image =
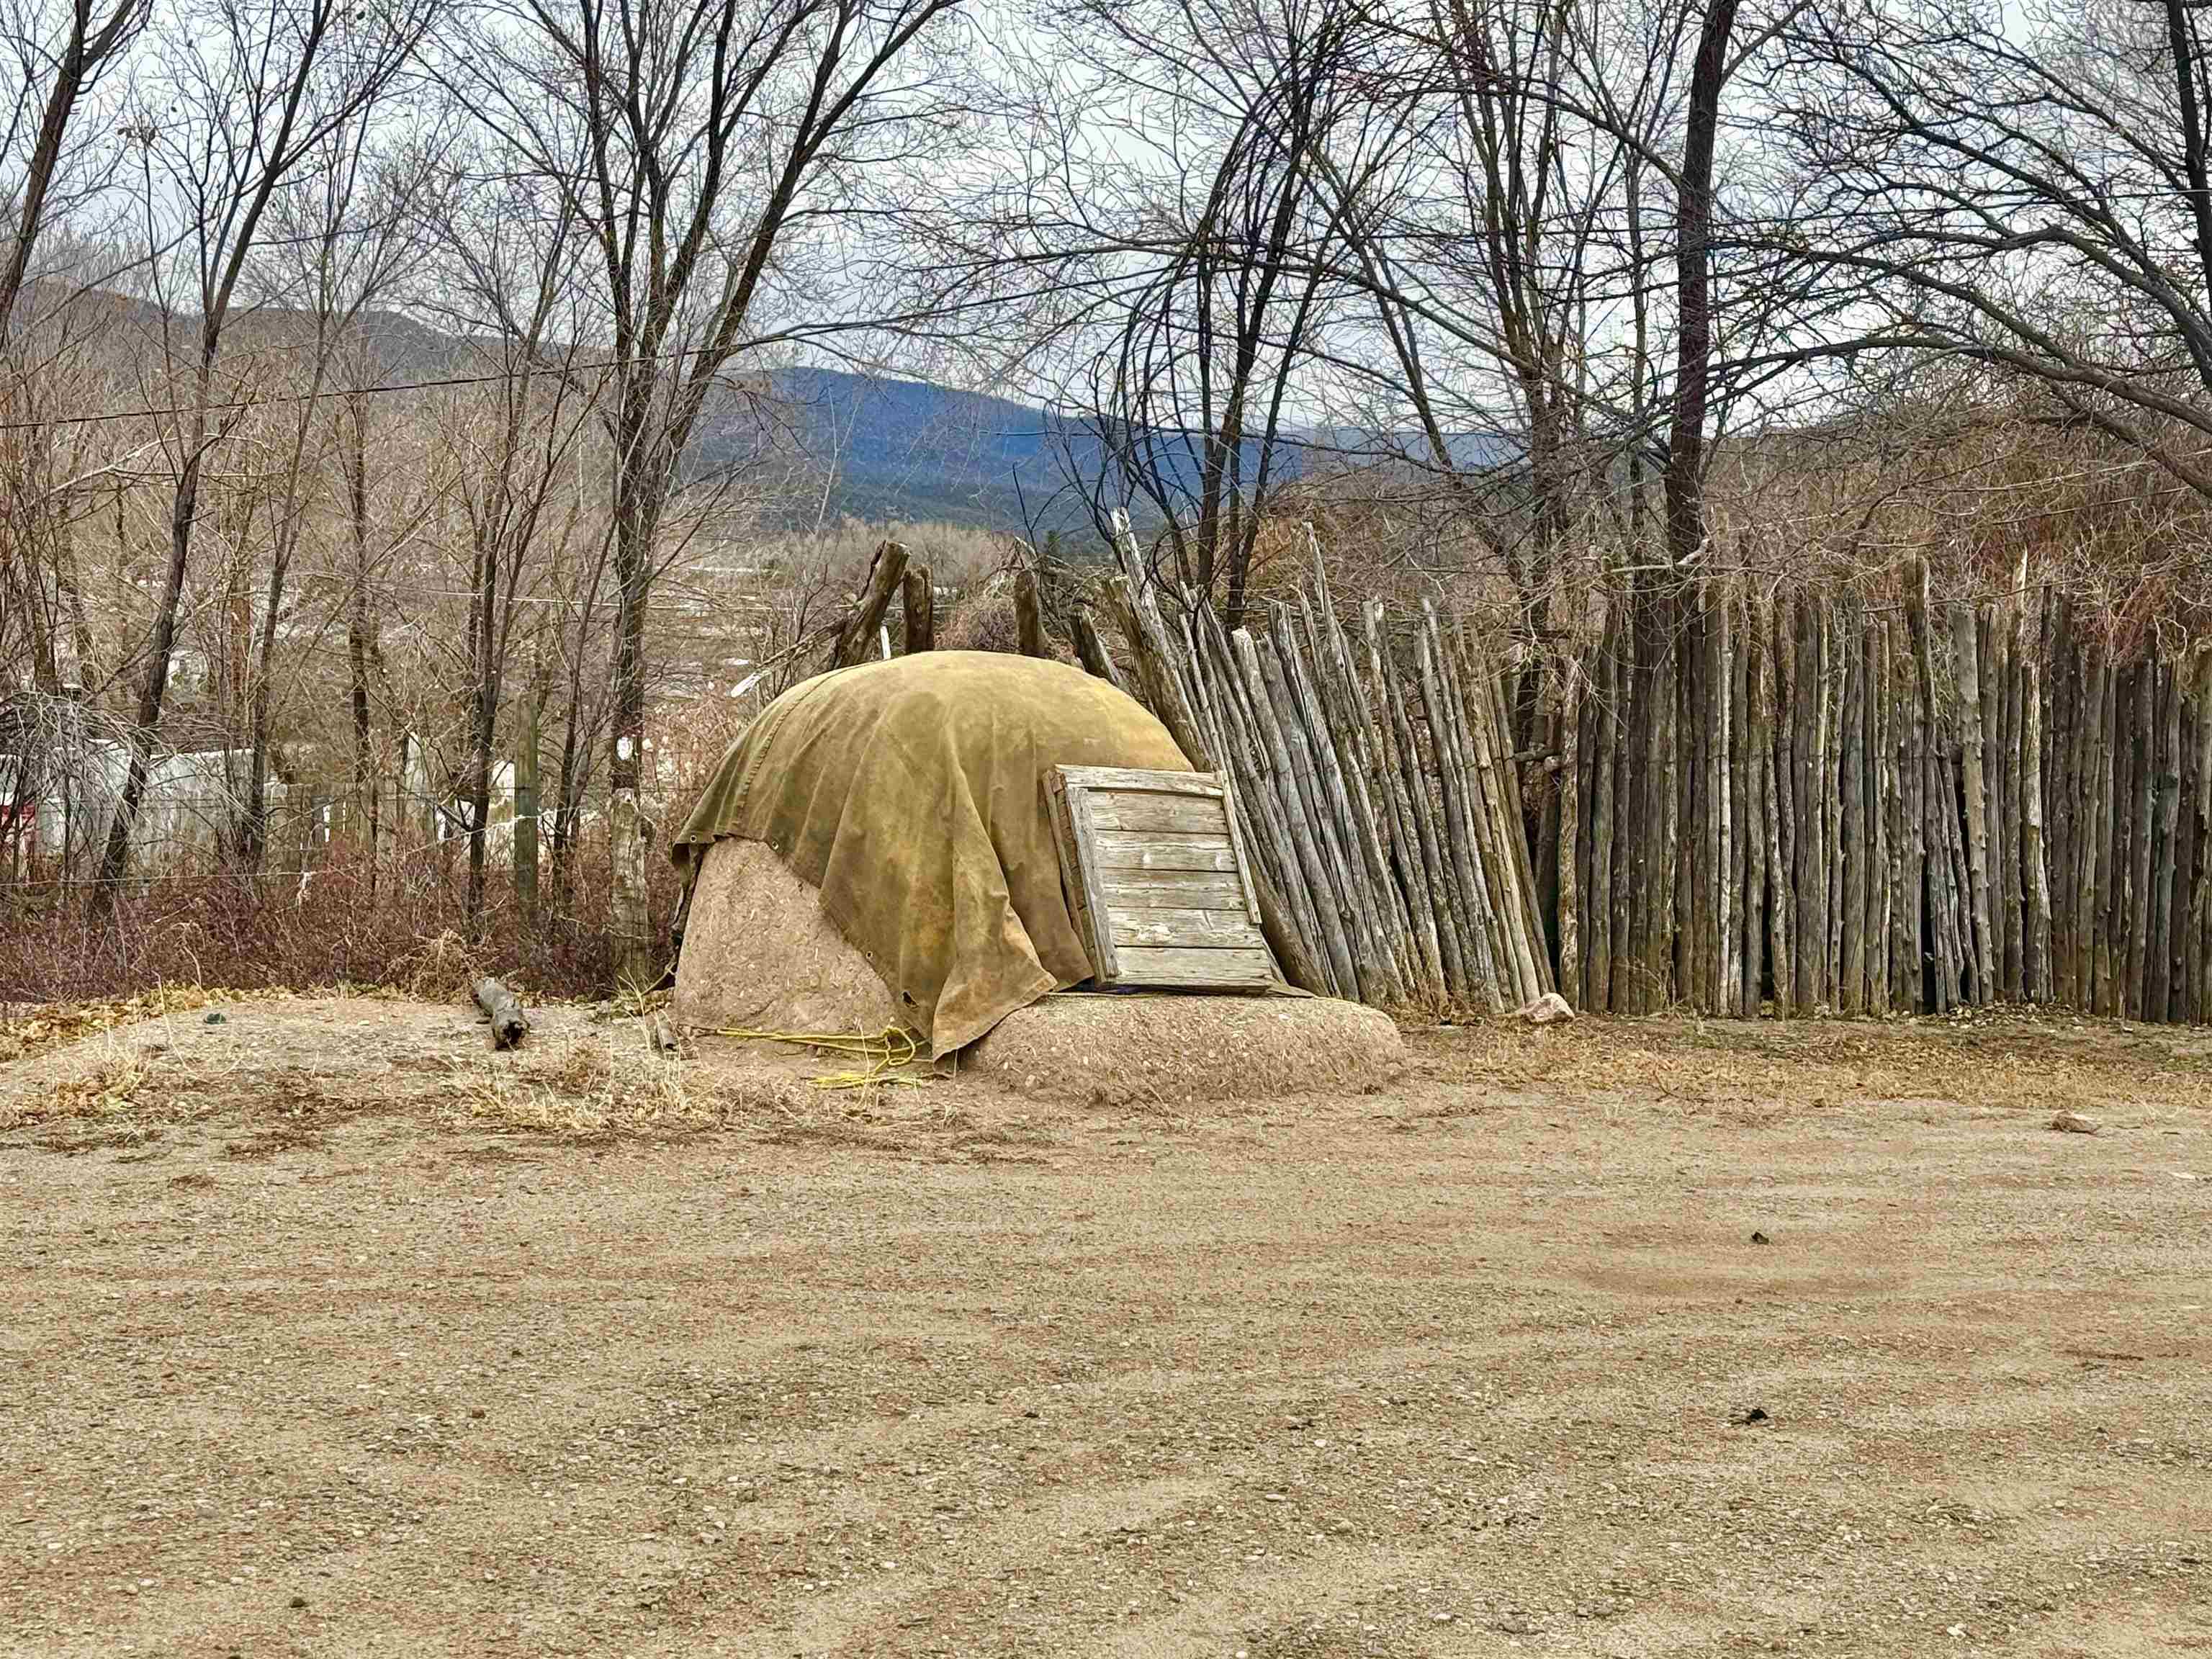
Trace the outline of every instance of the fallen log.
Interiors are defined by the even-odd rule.
[[[473,1000],[489,1021],[493,1049],[504,1050],[519,1045],[530,1027],[520,1001],[514,993],[494,977],[485,977],[477,981],[473,988]]]

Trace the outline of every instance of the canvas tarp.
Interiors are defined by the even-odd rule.
[[[727,836],[767,842],[794,873],[818,890],[824,915],[885,981],[911,1026],[939,1057],[974,1040],[1016,1008],[1090,976],[1090,966],[1063,894],[1042,785],[1051,768],[1060,764],[1189,770],[1189,764],[1164,726],[1132,698],[1105,682],[1060,664],[999,653],[927,652],[833,672],[803,683],[774,702],[725,757],[671,851],[688,872],[713,842]]]

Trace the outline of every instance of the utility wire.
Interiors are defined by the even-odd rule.
[[[40,428],[79,426],[118,420],[249,410],[256,408],[346,398],[484,385],[538,374],[574,374],[614,369],[627,366],[623,360],[605,359],[580,362],[552,362],[533,368],[406,381],[389,381],[296,393],[283,393],[215,401],[204,404],[148,405],[38,419],[0,422],[0,431],[28,430]],[[714,347],[688,347],[627,360],[629,364],[678,361],[712,355]]]

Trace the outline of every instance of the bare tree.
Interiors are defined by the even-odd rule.
[[[248,691],[248,754],[235,846],[240,862],[250,872],[262,863],[268,828],[268,779],[277,644],[286,627],[289,581],[313,511],[322,504],[335,445],[343,441],[328,417],[331,374],[343,367],[371,381],[380,366],[374,349],[362,349],[374,306],[388,295],[420,245],[410,196],[421,174],[419,155],[382,150],[368,121],[333,123],[324,131],[293,185],[270,199],[269,247],[247,266],[246,279],[260,305],[272,308],[296,388],[276,412],[286,426],[278,439],[281,475],[268,495],[267,567],[255,623]],[[364,501],[354,504],[358,537],[367,537]],[[349,413],[357,423],[365,415],[358,392]],[[365,496],[365,469],[356,476]]]
[[[0,13],[0,54],[13,61],[22,90],[12,110],[0,108],[0,208],[12,209],[10,234],[0,258],[0,346],[6,342],[42,230],[74,200],[72,187],[96,186],[100,180],[71,178],[70,156],[94,145],[112,149],[104,131],[86,144],[71,130],[105,77],[128,57],[148,19],[150,0],[9,0]]]
[[[1690,81],[1686,132],[1677,185],[1674,247],[1677,361],[1669,423],[1666,489],[1667,548],[1669,562],[1679,572],[1702,550],[1705,535],[1702,497],[1707,418],[1714,349],[1711,264],[1714,214],[1713,173],[1722,95],[1728,76],[1736,0],[1712,0],[1701,21]]]
[[[647,620],[655,580],[680,552],[663,535],[696,429],[732,362],[763,339],[763,310],[781,302],[787,331],[852,325],[863,302],[854,296],[773,292],[797,240],[881,234],[906,161],[957,116],[947,88],[957,42],[933,27],[957,11],[957,0],[514,0],[495,12],[494,34],[519,43],[460,63],[454,73],[521,165],[562,184],[593,255],[612,368],[605,417],[613,447],[613,563],[617,605],[610,772],[617,973],[634,981],[654,977],[644,859],[649,830],[640,807],[649,674]]]
[[[497,727],[520,617],[551,597],[539,590],[554,567],[603,561],[605,514],[585,498],[586,433],[602,388],[603,373],[583,365],[579,226],[572,194],[538,178],[507,176],[470,153],[448,170],[436,216],[445,307],[475,344],[466,361],[481,370],[484,385],[458,391],[449,401],[443,432],[464,524],[469,573],[464,684],[469,711],[462,785],[469,852],[466,907],[471,921],[482,913]],[[551,684],[541,627],[529,629],[539,641],[531,688],[532,730]]]
[[[1788,38],[1794,69],[1781,106],[1808,186],[1791,234],[1811,240],[1839,282],[1856,281],[1873,325],[1840,332],[1825,349],[1850,355],[1933,354],[1983,363],[2039,391],[2057,413],[2092,424],[2148,457],[2191,490],[2212,496],[2212,469],[2202,458],[2212,423],[2212,67],[2203,12],[2179,0],[2145,5],[2096,0],[2077,9],[2005,20],[1946,0],[1891,13],[1823,5],[1804,12]]]
[[[1359,9],[1337,4],[1184,3],[1162,10],[1097,6],[1088,14],[1091,29],[1114,46],[1100,58],[1116,97],[1139,106],[1162,81],[1174,88],[1182,118],[1167,125],[1141,197],[1102,213],[1103,203],[1066,203],[1047,242],[1073,229],[1073,258],[1094,264],[1103,252],[1122,322],[1087,368],[1089,412],[1113,468],[1158,514],[1180,581],[1220,602],[1230,627],[1242,625],[1250,570],[1272,485],[1296,471],[1292,426],[1312,405],[1292,403],[1294,390],[1324,357],[1342,234],[1327,187],[1328,167],[1359,167],[1353,130],[1368,107],[1372,32]],[[1097,238],[1109,211],[1128,225],[1118,246]]]
[[[237,411],[219,395],[218,370],[227,325],[275,199],[319,154],[333,132],[364,118],[411,60],[428,17],[428,0],[411,0],[364,17],[337,0],[278,0],[268,4],[217,0],[212,5],[179,8],[161,42],[162,72],[141,86],[136,124],[151,289],[171,379],[161,389],[181,402],[181,412],[165,422],[164,440],[174,471],[168,548],[143,660],[128,769],[101,862],[100,903],[107,908],[125,875],[163,708],[208,457]]]

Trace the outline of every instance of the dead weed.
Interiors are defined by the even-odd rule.
[[[718,1078],[678,1055],[656,1054],[635,1033],[607,1031],[573,1036],[548,1062],[526,1059],[517,1064],[484,1054],[455,1073],[453,1091],[438,1114],[446,1128],[486,1127],[587,1142],[631,1134],[677,1138],[768,1117],[797,1119],[810,1109],[809,1091],[784,1079]]]
[[[424,939],[402,964],[398,980],[406,994],[416,1000],[437,1002],[466,1000],[479,969],[478,956],[459,934],[448,928]]]
[[[0,1132],[33,1125],[52,1126],[52,1132],[39,1142],[46,1148],[70,1152],[142,1146],[161,1134],[155,1121],[176,1115],[172,1105],[153,1083],[141,1053],[113,1044],[88,1065],[39,1088],[26,1089],[0,1101]]]
[[[254,1158],[269,1157],[295,1150],[323,1150],[326,1144],[322,1134],[301,1123],[286,1123],[255,1133],[241,1139],[226,1141],[222,1149],[227,1156],[235,1158]]]
[[[80,1042],[100,1034],[163,1015],[191,1012],[242,1000],[247,994],[195,985],[161,986],[132,997],[81,1003],[32,1005],[26,1008],[0,1005],[0,1064]]]
[[[1874,1100],[1997,1100],[2022,1110],[2123,1103],[2212,1109],[2212,1059],[2179,1048],[2179,1035],[2006,1009],[1964,1017],[1864,1021],[1725,1021],[1583,1018],[1571,1024],[1535,1029],[1508,1019],[1438,1030],[1425,1073],[1443,1083],[1480,1080],[1503,1087],[1566,1094],[1657,1097],[1717,1108],[1734,1123],[1764,1124],[1801,1107]]]

